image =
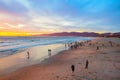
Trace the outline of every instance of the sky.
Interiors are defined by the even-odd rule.
[[[96,32],[100,33],[111,32],[120,32],[120,0],[0,0],[0,35],[23,35],[42,34],[58,32]]]

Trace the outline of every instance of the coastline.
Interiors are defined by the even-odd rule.
[[[49,58],[48,53],[48,49],[51,49],[52,50],[52,54],[51,56],[58,54],[58,52],[65,50],[66,50],[68,49],[64,47],[64,44],[51,44],[49,45],[39,46],[35,46],[30,48],[18,51],[18,53],[11,55],[1,58],[0,59],[0,75],[3,75],[8,74],[17,70],[24,67],[32,65],[38,64],[45,59]],[[30,54],[30,59],[28,60],[27,56],[27,52],[31,53]]]
[[[96,80],[94,79],[103,80],[118,80],[120,79],[119,75],[120,71],[120,66],[119,68],[120,62],[120,56],[119,51],[120,53],[119,47],[115,46],[116,47],[111,47],[105,39],[103,39],[99,38],[99,39],[92,40],[92,42],[98,42],[103,43],[107,46],[105,46],[101,48],[100,46],[100,50],[97,51],[96,48],[96,46],[85,46],[78,49],[67,50],[65,51],[60,52],[60,54],[55,55],[42,61],[41,63],[26,67],[20,69],[8,75],[1,76],[0,79],[1,80],[7,80],[11,79],[16,80],[14,79],[21,80],[37,80],[35,79],[43,80],[41,79],[48,80],[80,80],[78,79],[85,80],[91,79]],[[73,76],[70,69],[70,67],[73,63],[76,67],[76,71],[75,72]],[[90,65],[88,69],[84,69],[84,67],[86,59],[88,59],[90,63]]]

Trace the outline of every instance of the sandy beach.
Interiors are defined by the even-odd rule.
[[[91,41],[91,43],[95,45],[91,45],[87,44],[86,45],[81,47],[77,49],[72,49],[63,51],[58,54],[44,60],[41,63],[30,66],[25,67],[21,68],[18,70],[11,73],[10,73],[3,75],[0,76],[0,80],[120,80],[120,44],[118,44],[120,41],[119,39],[112,39],[113,42],[114,42],[112,46],[109,44],[109,40],[111,40],[111,39],[107,39],[99,38]],[[71,65],[75,65],[75,71],[73,74],[71,70]],[[88,69],[85,69],[86,60],[90,61],[89,62],[88,67]],[[99,46],[99,50],[96,49],[97,46]],[[105,45],[100,45],[103,44]],[[36,51],[36,48],[35,49]]]

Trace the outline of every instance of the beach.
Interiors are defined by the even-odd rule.
[[[111,38],[107,39],[101,38],[97,38],[89,42],[92,43],[92,45],[88,44],[84,44],[86,45],[75,49],[66,50],[59,52],[60,53],[50,57],[48,57],[40,62],[41,63],[34,64],[30,66],[23,67],[18,69],[13,72],[8,73],[0,76],[0,80],[120,80],[120,41],[117,37],[117,39],[112,39],[113,44],[111,46],[109,41],[111,41]],[[71,65],[73,65],[75,66],[75,70],[73,74],[71,70]],[[35,47],[34,48],[30,48],[27,50],[35,51],[39,48]],[[87,59],[89,63],[87,69],[85,69],[86,61]],[[99,49],[97,49],[97,46],[99,46]],[[23,62],[25,61],[23,58]],[[14,55],[13,56],[14,58]],[[18,61],[19,63],[19,60]]]
[[[51,56],[55,55],[59,52],[63,50],[67,50],[67,48],[65,48],[63,44],[50,44],[52,45],[37,46],[31,47],[27,49],[21,50],[18,51],[18,53],[11,55],[1,58],[0,59],[0,75],[4,75],[5,74],[10,73],[19,69],[23,67],[24,67],[40,63],[42,61],[47,58],[49,58],[48,52],[48,48],[49,49],[53,50],[50,52],[52,53]],[[28,56],[27,54],[29,52],[29,58],[28,60]]]

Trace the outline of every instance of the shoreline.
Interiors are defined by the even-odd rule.
[[[65,46],[62,44],[50,44],[52,45],[37,46],[32,47],[24,50],[22,51],[17,51],[19,52],[13,55],[8,56],[1,58],[0,59],[0,75],[4,75],[15,71],[25,67],[28,66],[29,66],[33,65],[38,64],[42,61],[47,58],[49,58],[48,53],[48,49],[51,48],[52,50],[52,56],[58,54],[58,52],[65,50],[67,49],[63,47]],[[30,58],[28,61],[27,54],[28,50],[30,53]],[[40,53],[44,53],[45,54],[40,54]]]
[[[75,49],[63,51],[58,54],[46,59],[43,61],[41,63],[26,67],[20,69],[8,75],[2,76],[1,75],[0,80],[16,79],[19,80],[34,80],[38,79],[41,80],[43,78],[45,80],[62,80],[66,79],[71,80],[75,80],[72,78],[76,78],[76,80],[83,79],[87,80],[87,78],[94,79],[98,78],[98,80],[100,79],[105,80],[107,79],[112,80],[118,80],[120,79],[119,75],[120,71],[120,68],[118,67],[120,60],[120,56],[119,51],[120,53],[119,47],[113,47],[109,46],[107,41],[105,39],[105,41],[101,39],[96,39],[91,41],[94,41],[92,42],[100,41],[106,44],[106,46],[102,48],[101,47],[99,51],[96,50],[96,47],[92,46],[91,47],[87,46],[85,46],[79,49]],[[74,75],[73,77],[70,70],[70,66],[73,64],[75,64],[77,71],[76,70]],[[90,68],[88,70],[84,69],[84,67],[86,59],[89,59],[90,63]],[[106,72],[109,76],[108,75],[105,79],[104,75],[106,75]],[[104,68],[106,69],[104,72]],[[108,65],[105,66],[105,64],[106,64]],[[114,74],[115,75],[110,75],[112,74]],[[44,77],[47,76],[48,78]],[[111,62],[112,59],[112,65]],[[104,64],[104,66],[100,66],[103,65]],[[102,68],[101,69],[101,70],[98,69]],[[116,71],[117,69],[118,71],[118,72]],[[39,75],[43,74],[42,75],[42,76]],[[113,62],[114,61],[115,59],[115,62]],[[21,74],[23,75],[18,75]],[[17,78],[20,77],[19,79]],[[110,69],[110,73],[109,71]],[[119,57],[116,57],[117,56]],[[37,75],[34,75],[35,74]]]
[[[34,38],[30,37],[25,37],[27,38],[21,37],[22,38],[17,37],[13,38],[15,37],[11,37],[9,42],[9,37],[7,40],[7,36],[6,38],[1,38],[0,40],[1,44],[0,45],[0,57],[8,56],[13,54],[18,53],[16,52],[22,49],[24,49],[22,50],[37,46],[42,46],[56,44],[65,44],[67,42],[73,42],[79,40],[83,41],[81,40],[88,40],[93,38],[89,37],[83,37],[85,38],[81,37],[75,37],[75,40],[74,37],[66,37],[68,38],[64,37],[66,38],[62,37],[61,38],[59,37],[54,37],[56,38],[50,37],[46,37],[42,39],[40,39],[41,37]],[[50,39],[50,41],[48,40],[44,42],[44,40],[48,39],[46,38]],[[55,39],[58,38],[57,40]],[[54,39],[51,39],[52,38]]]

